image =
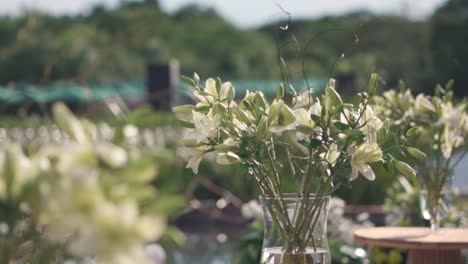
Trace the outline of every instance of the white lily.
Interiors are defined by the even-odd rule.
[[[451,156],[454,148],[457,148],[464,144],[464,137],[467,132],[466,127],[466,123],[468,119],[468,116],[465,111],[464,104],[457,107],[453,107],[452,102],[441,104],[441,111],[442,115],[437,123],[437,125],[443,126],[443,130],[441,150],[444,158],[448,160]]]
[[[364,126],[360,129],[366,136],[369,145],[375,145],[377,141],[377,132],[383,127],[383,123],[376,115],[372,108],[368,105],[367,106],[360,120],[359,124]]]
[[[381,150],[378,145],[374,144],[369,144],[365,142],[357,147],[351,149],[350,153],[352,154],[351,162],[352,172],[350,178],[351,181],[357,178],[360,173],[366,178],[371,181],[375,179],[375,175],[371,167],[368,163],[376,162],[381,160],[383,155]]]
[[[195,139],[198,144],[202,142],[207,143],[207,138],[212,138],[217,136],[218,127],[220,123],[220,117],[217,113],[214,117],[211,117],[211,112],[206,115],[196,111],[192,111],[193,121],[195,128],[193,129],[189,129],[187,135],[187,139]]]
[[[327,152],[328,153],[323,153],[322,152],[321,157],[327,160],[330,164],[335,165],[337,161],[339,156],[340,156],[340,152],[339,152],[336,144],[332,144]]]
[[[226,100],[227,100],[230,95],[230,94],[234,89],[233,84],[230,82],[226,82],[221,85],[221,88],[219,92],[216,88],[216,82],[214,79],[210,78],[206,80],[205,84],[205,88],[203,91],[208,94],[207,95],[203,95],[198,91],[194,91],[194,96],[198,99],[203,103],[213,103],[217,100],[221,101],[222,102]],[[232,100],[231,104],[232,103],[236,104]],[[227,107],[227,103],[222,103],[226,105]]]
[[[425,96],[423,94],[419,94],[418,96],[417,94],[414,104],[414,113],[417,115],[424,113],[428,111],[434,112],[435,110],[435,108],[431,101]]]
[[[180,154],[185,160],[189,160],[186,166],[186,168],[191,168],[194,173],[197,174],[199,165],[204,156],[210,148],[209,146],[201,146],[193,148],[188,148],[184,147],[180,149]]]

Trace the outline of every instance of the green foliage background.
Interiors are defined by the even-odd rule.
[[[183,74],[190,74],[196,70],[203,76],[221,76],[225,79],[278,79],[280,75],[278,70],[276,40],[285,41],[288,33],[279,30],[279,26],[287,23],[287,17],[282,21],[251,29],[240,29],[231,24],[213,10],[193,5],[186,6],[171,14],[162,11],[157,0],[123,1],[119,7],[109,10],[97,4],[89,13],[70,16],[53,16],[36,12],[28,12],[18,17],[0,16],[0,84],[23,81],[41,84],[57,80],[66,80],[83,83],[92,82],[106,82],[144,77],[146,62],[166,62],[171,58],[176,58],[181,62]],[[289,26],[303,47],[313,36],[317,35],[303,55],[309,76],[328,76],[336,60],[344,53],[344,57],[334,68],[336,74],[356,74],[359,81],[365,79],[372,68],[383,76],[389,87],[396,86],[399,79],[404,79],[410,87],[428,92],[434,84],[455,77],[460,95],[464,93],[461,87],[467,83],[466,67],[468,50],[466,44],[468,15],[464,11],[468,5],[467,0],[451,0],[428,21],[412,21],[398,16],[378,16],[364,12],[352,13],[347,15],[307,20],[293,20]],[[292,43],[281,51],[290,67],[292,74],[298,74],[297,45]]]

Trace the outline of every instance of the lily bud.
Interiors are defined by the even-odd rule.
[[[192,139],[185,139],[187,140],[183,140],[183,145],[186,147],[197,147],[203,145],[200,143],[196,141],[198,140]]]
[[[368,83],[368,88],[369,94],[373,94],[376,90],[378,85],[379,77],[376,73],[372,73]]]
[[[228,87],[227,94],[227,101],[230,102],[234,100],[235,96],[235,90],[233,86],[232,85]]]
[[[427,155],[423,152],[416,148],[408,147],[406,149],[409,154],[414,157],[418,159],[419,159],[423,160],[427,158]]]
[[[217,144],[219,145],[215,145],[213,148],[214,150],[219,151],[228,151],[233,149],[233,146],[228,145],[224,144]]]
[[[200,79],[199,75],[195,72],[193,74],[193,81],[194,81],[196,85],[198,85],[200,81]]]
[[[228,152],[226,153],[218,153],[217,158],[217,162],[218,164],[227,165],[236,164],[241,162],[241,160],[239,156],[232,152]]]
[[[311,126],[305,125],[297,125],[296,127],[297,131],[298,131],[305,134],[312,134],[314,132],[313,128],[309,127]]]
[[[338,106],[342,105],[342,100],[340,96],[337,92],[334,87],[336,82],[334,79],[330,79],[326,87],[325,94],[325,107],[326,111],[330,114],[333,113]]]
[[[276,98],[281,99],[284,97],[285,92],[285,88],[283,84],[281,83],[278,88],[277,90],[276,97]]]
[[[400,173],[405,176],[410,177],[416,177],[416,171],[410,166],[406,163],[401,161],[395,160],[394,159],[393,164]]]
[[[220,78],[217,78],[216,81],[216,91],[218,95],[222,92],[221,91],[222,83]]]
[[[268,119],[266,116],[262,116],[262,117],[257,127],[257,131],[256,140],[257,142],[264,138],[265,134],[266,135],[268,128]]]
[[[173,112],[176,112],[174,113],[178,114],[187,115],[185,114],[191,115],[194,108],[194,106],[192,105],[180,105],[182,106],[177,106],[172,108]]]

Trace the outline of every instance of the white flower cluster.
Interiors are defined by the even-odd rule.
[[[126,150],[109,142],[91,140],[91,130],[81,121],[72,115],[64,105],[54,105],[54,115],[61,128],[67,131],[73,140],[64,144],[44,146],[34,153],[27,156],[19,145],[12,144],[0,149],[0,203],[12,203],[27,218],[27,222],[37,224],[32,229],[43,230],[42,238],[53,244],[62,245],[71,256],[78,258],[90,257],[97,263],[129,264],[138,263],[153,263],[145,252],[145,243],[157,240],[165,230],[166,222],[165,218],[156,214],[142,211],[140,197],[152,197],[153,189],[148,184],[156,174],[154,166],[139,167],[141,175],[135,176],[135,172],[128,171],[131,160]],[[142,191],[136,196],[130,195],[137,191]]]
[[[294,95],[289,106],[284,99],[284,87],[280,86],[276,97],[270,104],[262,92],[248,92],[238,104],[234,101],[235,89],[232,83],[211,79],[206,80],[204,87],[199,84],[199,78],[196,74],[189,81],[194,88],[194,95],[199,101],[194,105],[175,106],[174,111],[187,127],[183,142],[182,156],[188,160],[187,167],[197,174],[199,165],[205,154],[212,152],[216,153],[218,164],[229,164],[242,163],[250,166],[258,157],[259,151],[277,142],[286,147],[288,153],[292,151],[303,158],[311,153],[318,158],[315,165],[326,164],[325,174],[331,173],[331,169],[345,165],[350,169],[348,180],[353,180],[360,174],[370,180],[374,180],[375,175],[369,163],[382,161],[383,154],[378,142],[377,134],[383,126],[366,99],[367,94],[360,96],[364,99],[356,106],[344,103],[335,89],[335,80],[330,79],[322,97],[312,97],[309,90]],[[289,159],[290,167],[294,166]],[[376,75],[372,78],[377,79]]]
[[[468,124],[467,103],[464,101],[457,104],[453,102],[451,91],[442,96],[431,96],[420,94],[413,96],[410,89],[408,89],[402,92],[398,92],[394,90],[390,90],[384,93],[382,97],[376,97],[377,106],[376,108],[388,117],[395,120],[397,124],[409,124],[418,128],[420,143],[421,148],[425,145],[430,147],[430,149],[425,149],[426,154],[430,154],[436,152],[440,152],[443,158],[447,160],[453,156],[454,151],[464,147],[468,133]],[[429,155],[434,157],[435,155]]]

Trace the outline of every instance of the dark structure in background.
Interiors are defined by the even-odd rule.
[[[179,63],[173,59],[167,64],[149,64],[147,67],[147,86],[148,96],[146,99],[148,103],[152,105],[155,110],[170,111],[173,106],[177,105],[180,99],[177,90],[177,86],[179,78],[179,74],[180,70]]]
[[[340,74],[336,76],[337,86],[341,95],[345,96],[351,96],[355,94],[358,90],[358,88],[356,84],[356,77],[354,73],[347,73],[343,74]]]

